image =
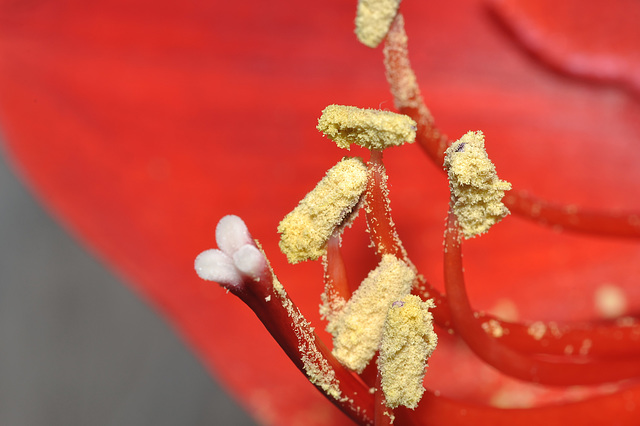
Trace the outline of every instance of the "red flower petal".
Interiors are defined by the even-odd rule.
[[[214,245],[213,228],[220,217],[231,212],[244,218],[254,236],[261,241],[278,275],[304,313],[321,329],[317,311],[321,286],[321,267],[316,264],[289,266],[277,248],[276,224],[343,154],[313,129],[321,110],[330,103],[391,108],[391,97],[384,81],[380,52],[359,46],[352,33],[353,5],[335,0],[316,4],[301,2],[183,2],[163,1],[0,3],[0,118],[11,151],[32,186],[62,221],[119,271],[162,310],[211,368],[262,422],[276,424],[339,424],[347,421],[293,367],[245,306],[216,286],[201,282],[192,270],[195,254]],[[629,185],[639,178],[637,141],[640,137],[637,102],[618,90],[568,81],[531,62],[473,0],[436,6],[419,2],[403,3],[414,63],[428,103],[442,128],[455,138],[469,130],[484,129],[488,148],[502,177],[547,198],[590,206],[640,209],[638,201],[628,197]],[[582,319],[594,316],[592,290],[607,280],[626,290],[633,309],[640,308],[640,293],[634,282],[640,271],[633,261],[639,250],[632,243],[556,234],[513,217],[465,248],[470,296],[478,308],[490,308],[506,298],[517,305],[521,317],[536,319]],[[399,232],[421,272],[440,285],[442,221],[446,214],[447,188],[441,173],[412,147],[394,149],[385,156],[390,173],[392,205]],[[481,386],[479,399],[496,385],[464,374],[476,365],[452,346],[444,345],[428,370],[433,386],[466,398],[462,389]],[[366,274],[365,238],[347,237],[347,265],[355,280]],[[457,356],[460,366],[450,373]],[[465,376],[459,383],[451,374]]]
[[[559,3],[549,0],[495,0],[496,9],[507,25],[526,46],[550,64],[572,74],[627,84],[636,92],[640,92],[640,52],[638,40],[640,40],[640,4],[633,0],[622,0],[610,1],[600,0],[587,2],[576,0],[564,1]]]

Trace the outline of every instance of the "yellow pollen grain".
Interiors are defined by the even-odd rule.
[[[529,325],[528,330],[527,328],[527,333],[531,336],[536,340],[540,340],[543,338],[547,331],[547,326],[542,322],[540,320]]]
[[[370,149],[381,150],[393,146],[398,146],[408,142],[415,142],[417,123],[408,116],[387,111],[368,109],[363,109],[351,106],[329,105],[324,109],[316,128],[337,144],[339,148],[350,149],[350,144],[356,144]]]
[[[325,253],[327,241],[336,228],[344,224],[352,213],[366,187],[367,175],[367,169],[362,160],[358,158],[345,158],[327,172],[326,176],[322,179],[312,191],[308,193],[295,209],[286,216],[280,223],[278,227],[278,233],[282,235],[279,244],[281,251],[287,256],[289,263],[297,263],[301,261],[318,259]]]
[[[328,324],[327,329],[333,336],[333,355],[345,366],[360,373],[373,357],[379,346],[382,330],[389,305],[409,293],[416,277],[415,272],[404,262],[391,255],[384,255],[376,269],[370,272],[341,311]]]
[[[321,295],[321,303],[319,311],[321,318],[325,320],[330,321],[343,309],[346,304],[346,300],[342,297],[334,290],[331,288],[326,288]]]
[[[359,0],[355,22],[356,27],[355,32],[357,37],[360,42],[369,47],[374,48],[378,46],[385,37],[396,14],[401,1],[399,0]]]
[[[471,238],[488,231],[490,227],[510,213],[502,201],[505,191],[511,190],[511,184],[498,178],[494,165],[487,156],[484,145],[484,134],[480,131],[474,132],[470,131],[449,147],[446,151],[444,166],[448,172],[452,201],[452,206],[465,238]]]
[[[433,317],[428,308],[435,308],[432,298],[424,302],[416,295],[407,295],[400,301],[394,302],[389,309],[384,326],[378,361],[378,366],[381,378],[381,383],[387,406],[391,408],[395,408],[401,405],[414,409],[418,404],[425,390],[423,382],[426,371],[427,361],[437,345],[437,337],[433,328]]]
[[[491,335],[496,338],[500,338],[505,334],[505,330],[504,330],[499,322],[493,319],[488,321],[481,324],[481,326],[486,333]]]

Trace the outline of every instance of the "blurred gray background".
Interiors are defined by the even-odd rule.
[[[220,388],[161,318],[70,238],[40,207],[13,174],[4,150],[0,147],[0,426],[139,425],[252,425],[256,424]]]

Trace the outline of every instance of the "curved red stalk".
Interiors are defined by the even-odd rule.
[[[374,397],[369,392],[369,388],[358,377],[341,365],[322,341],[315,333],[309,323],[289,298],[284,290],[274,277],[271,271],[267,270],[259,280],[252,281],[248,280],[238,287],[230,285],[225,287],[250,307],[272,336],[299,370],[308,377],[307,372],[309,368],[329,375],[329,380],[323,383],[311,381],[330,401],[357,423],[363,425],[372,425],[374,413]],[[334,390],[339,390],[340,395],[335,395]],[[336,375],[331,379],[331,370]]]
[[[564,426],[568,424],[594,425],[609,424],[611,413],[616,413],[616,423],[621,426],[637,424],[637,412],[640,408],[640,385],[627,389],[577,402],[522,409],[504,409],[470,404],[434,394],[428,389],[415,411],[400,407],[394,410],[397,425],[439,425],[445,423],[452,426],[465,426],[469,424],[490,424],[496,426],[527,425]],[[269,272],[258,281],[249,281],[238,287],[226,286],[229,290],[244,301],[255,313],[285,352],[299,369],[306,374],[303,359],[308,356],[309,347],[301,347],[291,320],[291,312],[300,313],[284,292],[274,290],[273,275]],[[369,393],[369,388],[355,376],[339,364],[319,338],[311,331],[307,322],[303,321],[301,325],[313,339],[313,344],[321,355],[313,360],[319,364],[325,360],[336,373],[344,399],[339,401],[327,395],[334,404],[358,424],[365,425],[378,425],[387,423],[375,423],[367,414],[382,415],[381,396],[375,397]],[[327,394],[322,388],[317,386],[322,393]],[[387,422],[385,415],[381,420]],[[267,302],[266,297],[272,298]]]
[[[640,356],[640,323],[636,320],[631,319],[632,323],[628,324],[609,323],[605,324],[566,324],[551,322],[537,322],[528,324],[505,321],[489,314],[474,311],[474,319],[481,325],[488,324],[487,330],[483,329],[486,333],[491,333],[492,328],[501,330],[500,342],[506,346],[518,351],[543,355],[565,356],[572,347],[577,353],[585,342],[589,343],[588,356],[592,358],[610,359],[614,358],[635,357]],[[443,328],[451,328],[451,313],[449,299],[427,283],[423,283],[423,287],[419,288],[419,295],[424,299],[433,298],[436,302],[437,307],[433,309],[434,321]],[[541,335],[536,334],[538,330],[542,330]]]
[[[532,426],[536,425],[553,426],[564,426],[574,424],[584,426],[594,426],[607,425],[628,426],[637,425],[640,408],[640,386],[635,386],[630,388],[576,402],[518,409],[507,409],[463,403],[443,396],[436,396],[432,391],[427,391],[418,407],[413,411],[402,408],[395,409],[396,417],[398,424],[405,424],[405,421],[412,421],[416,424],[429,426],[446,424],[452,426],[484,425],[501,426]]]
[[[537,340],[530,332],[529,325],[505,322],[487,315],[480,320],[484,322],[492,320],[506,332],[503,336],[504,343],[518,350],[556,355],[563,355],[568,347],[579,348],[586,339],[592,342],[590,355],[603,357],[635,355],[640,354],[640,345],[629,345],[629,341],[640,341],[640,325],[636,322],[629,326],[587,324],[574,326],[548,324],[544,327],[555,332]],[[444,151],[449,143],[448,138],[435,127],[434,121],[423,100],[408,58],[407,41],[402,15],[399,14],[394,21],[385,42],[384,52],[387,77],[399,111],[412,117],[418,124],[417,141],[436,165],[443,165]],[[521,214],[533,220],[547,224],[559,225],[567,229],[617,236],[633,237],[640,236],[640,217],[633,214],[618,214],[580,211],[566,206],[554,205],[521,192],[511,192],[505,198],[505,203],[514,213]],[[450,311],[447,300],[434,288],[425,282],[421,290],[423,298],[435,298],[437,308],[433,311],[435,322],[444,327],[450,327]]]
[[[385,40],[384,53],[384,61],[387,77],[398,111],[409,116],[416,121],[418,128],[415,140],[438,167],[442,166],[444,159],[444,151],[452,142],[435,125],[434,120],[424,102],[408,57],[407,38],[404,28],[404,21],[402,15],[398,13]],[[544,225],[558,227],[568,230],[614,237],[640,238],[640,213],[616,213],[580,210],[572,206],[554,204],[519,191],[513,190],[504,199],[505,205],[515,214]]]
[[[524,380],[542,384],[563,386],[596,384],[640,376],[640,361],[636,359],[627,359],[610,361],[594,360],[583,360],[571,357],[558,357],[552,360],[543,359],[517,351],[504,345],[484,331],[475,317],[467,295],[464,279],[461,248],[461,233],[455,216],[451,211],[448,216],[445,234],[444,263],[444,276],[446,293],[450,303],[452,326],[473,352],[487,363],[505,374]]]
[[[505,345],[521,352],[565,356],[569,346],[577,351],[586,341],[590,342],[589,356],[606,358],[632,356],[640,356],[640,324],[636,321],[629,325],[607,324],[581,324],[573,325],[550,323],[538,323],[539,328],[546,330],[542,336],[536,334],[532,324],[524,324],[504,321],[490,315],[476,312],[473,319],[480,324],[491,323],[503,330],[500,341]],[[411,264],[399,238],[392,218],[386,183],[386,175],[381,152],[373,151],[368,165],[370,173],[366,195],[366,214],[367,224],[372,241],[379,254],[393,254],[406,262]],[[433,298],[437,307],[432,310],[435,322],[442,327],[451,328],[451,312],[449,300],[423,278],[415,292],[425,299]],[[629,344],[635,341],[639,344]]]
[[[393,220],[391,216],[391,211],[389,201],[387,183],[386,185],[387,177],[382,160],[383,152],[378,150],[371,150],[370,159],[368,163],[369,178],[368,178],[365,196],[365,208],[368,230],[375,248],[379,255],[387,254],[391,254],[404,261],[410,264],[407,254],[397,234]]]
[[[359,376],[363,381],[366,384],[372,388],[377,388],[376,382],[378,374],[377,362],[376,361],[378,357],[378,353],[377,351],[372,359]]]
[[[604,359],[613,358],[636,357],[640,356],[640,324],[636,321],[629,325],[605,324],[586,324],[570,325],[551,323],[537,323],[547,330],[542,338],[536,339],[532,330],[535,324],[527,325],[502,321],[487,315],[485,318],[495,320],[504,331],[501,339],[502,343],[520,351],[543,354],[558,355],[566,354],[568,346],[577,350],[586,342],[590,342],[591,346],[588,352],[589,357],[599,357]]]
[[[622,213],[591,211],[570,206],[551,203],[547,201],[530,195],[522,191],[510,191],[504,198],[504,203],[513,213],[547,226],[560,227],[565,230],[615,237],[636,238],[640,237],[640,215],[636,213]]]
[[[349,285],[343,258],[340,249],[340,236],[335,232],[329,239],[327,245],[326,259],[324,262],[324,271],[325,293],[333,291],[345,300],[349,299],[352,291]]]
[[[382,390],[381,377],[379,371],[376,376],[375,387],[375,426],[389,426],[393,425],[394,415],[394,410],[386,406],[386,401]],[[373,361],[371,364],[377,365]],[[408,424],[407,422],[402,424]]]

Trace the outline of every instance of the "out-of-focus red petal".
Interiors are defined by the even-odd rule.
[[[494,0],[497,11],[507,25],[527,47],[554,66],[573,74],[628,84],[636,93],[640,93],[640,11],[640,4],[633,0],[622,0],[608,1],[604,0],[586,1],[573,0],[558,2],[550,0]]]
[[[337,0],[318,3],[285,1],[203,2],[129,0],[116,2],[0,2],[0,119],[10,150],[26,179],[59,218],[164,313],[208,365],[262,422],[273,424],[340,424],[346,421],[290,364],[246,307],[215,285],[198,280],[192,262],[198,252],[214,245],[214,225],[223,214],[239,214],[261,242],[287,291],[320,330],[317,310],[322,277],[320,264],[289,265],[277,248],[276,224],[344,153],[318,134],[314,127],[321,110],[330,103],[393,108],[384,78],[380,51],[359,46],[352,33],[353,5]],[[640,107],[624,91],[560,78],[522,52],[477,0],[458,2],[403,2],[413,60],[428,104],[443,129],[455,139],[468,130],[485,130],[488,150],[503,178],[546,198],[589,206],[639,209],[638,200],[628,196],[639,176]],[[470,296],[477,307],[487,309],[508,301],[516,304],[520,317],[543,319],[581,319],[593,317],[592,292],[603,281],[620,285],[627,293],[632,307],[639,309],[637,244],[555,233],[512,217],[464,249]],[[416,145],[391,150],[384,156],[389,169],[394,218],[412,259],[429,279],[441,286],[442,225],[448,202],[447,185],[439,169],[421,156]],[[443,345],[430,364],[429,375],[434,387],[463,398],[481,399],[498,385],[481,381],[472,372],[479,367],[452,343]],[[369,255],[363,231],[345,239],[347,266],[355,281],[366,274]]]

